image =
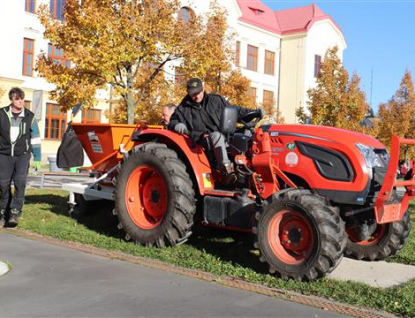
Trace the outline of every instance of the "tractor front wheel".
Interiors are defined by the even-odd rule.
[[[411,230],[410,213],[408,209],[401,220],[392,223],[382,224],[378,224],[376,229],[369,239],[364,241],[360,241],[352,228],[346,230],[348,235],[348,243],[345,251],[345,255],[361,260],[375,261],[379,260],[383,260],[397,254],[403,247],[407,241]]]
[[[257,246],[261,252],[260,261],[268,263],[270,272],[284,279],[292,279],[309,281],[323,277],[336,268],[342,258],[346,242],[346,237],[344,231],[344,224],[336,211],[326,203],[322,197],[313,194],[308,190],[291,189],[273,196],[272,201],[262,214],[257,214],[258,223],[254,230],[257,235]]]
[[[192,234],[190,230],[193,223],[193,217],[195,213],[195,195],[190,178],[185,166],[174,151],[167,148],[165,144],[149,143],[136,147],[125,157],[118,175],[115,180],[116,189],[115,194],[115,212],[118,216],[120,223],[119,227],[124,229],[127,238],[146,246],[155,246],[159,247],[172,246],[182,243]]]

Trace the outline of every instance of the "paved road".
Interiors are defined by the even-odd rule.
[[[161,271],[121,261],[93,255],[43,242],[28,239],[0,232],[0,259],[12,263],[13,269],[0,278],[0,317],[71,317],[75,316],[84,317],[341,317],[337,313],[318,309],[275,298],[226,287],[221,285]]]

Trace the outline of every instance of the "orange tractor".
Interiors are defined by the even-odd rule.
[[[227,138],[229,156],[234,163],[237,180],[231,184],[225,184],[207,143],[195,143],[186,135],[182,136],[158,126],[101,124],[71,124],[92,163],[91,169],[97,178],[92,184],[68,184],[63,187],[70,192],[70,208],[74,214],[82,208],[85,201],[103,199],[115,201],[114,213],[118,216],[120,229],[125,231],[126,239],[150,247],[173,246],[184,242],[190,237],[193,223],[198,220],[203,224],[255,233],[261,261],[269,264],[269,271],[283,278],[309,281],[323,277],[334,269],[345,255],[370,261],[386,259],[401,250],[408,238],[410,231],[409,202],[415,195],[414,175],[411,171],[404,182],[396,180],[400,146],[404,144],[415,144],[415,140],[409,140],[392,137],[392,148],[390,156],[383,145],[374,138],[355,132],[329,127],[305,125],[267,125],[254,128],[260,119],[260,114],[254,110],[243,118],[242,125],[237,127],[235,110],[227,107],[222,116],[221,129]]]

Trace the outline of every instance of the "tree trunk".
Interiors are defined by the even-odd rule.
[[[128,124],[134,124],[135,120],[134,116],[135,112],[135,102],[133,90],[133,85],[132,74],[128,74],[127,77],[127,97],[126,95],[127,101],[127,116]]]
[[[127,114],[128,124],[134,124],[135,120],[134,115],[135,111],[135,107],[134,96],[132,92],[130,90],[127,94]]]

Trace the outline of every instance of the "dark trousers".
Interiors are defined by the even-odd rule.
[[[25,192],[29,167],[30,154],[27,154],[16,157],[9,156],[0,154],[0,190],[1,194],[0,199],[0,208],[6,210],[10,201],[10,209],[16,209],[21,211],[24,203]],[[11,184],[13,180],[15,190],[12,198],[10,198],[11,194]]]
[[[225,165],[230,163],[227,152],[226,147],[226,142],[225,137],[222,133],[218,132],[213,132],[209,134],[209,139],[218,165],[219,169],[223,169]]]

